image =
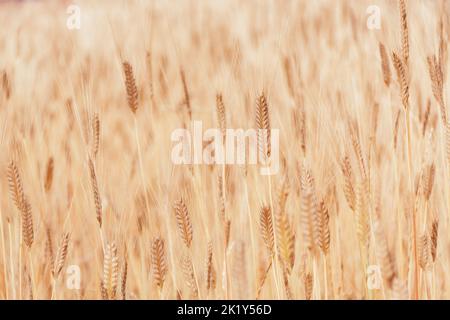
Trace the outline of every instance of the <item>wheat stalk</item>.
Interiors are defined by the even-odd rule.
[[[186,106],[188,112],[189,120],[193,119],[192,118],[192,110],[190,96],[186,80],[185,73],[183,69],[180,70],[180,75],[182,83],[183,90],[184,96],[185,101],[184,102]]]

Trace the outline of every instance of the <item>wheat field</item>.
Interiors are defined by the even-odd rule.
[[[450,128],[446,114],[449,95],[447,46],[450,40],[450,2],[435,0],[337,0],[222,0],[200,1],[126,0],[97,1],[0,1],[0,255],[0,299],[450,299]],[[204,128],[278,129],[279,168],[275,175],[260,175],[259,164],[174,164],[171,157],[174,145],[171,135],[174,130],[191,127],[193,121],[201,121]],[[67,22],[72,15],[68,7],[75,4],[80,12],[80,28],[69,28]],[[379,11],[379,28],[369,27],[374,4]],[[271,153],[269,140],[258,140],[258,146]]]

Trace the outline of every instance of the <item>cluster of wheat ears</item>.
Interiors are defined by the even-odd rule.
[[[450,126],[446,113],[448,45],[450,37],[450,8],[446,1],[396,0],[375,0],[380,9],[381,29],[372,30],[366,25],[368,1],[251,0],[247,1],[80,1],[81,29],[66,29],[66,9],[63,2],[0,3],[0,134],[2,178],[0,185],[0,299],[450,299]],[[224,135],[227,128],[280,129],[280,173],[267,176],[259,175],[258,165],[174,165],[171,161],[171,132],[178,128],[189,128],[193,119],[221,129]],[[270,157],[270,140],[259,139],[259,146]]]

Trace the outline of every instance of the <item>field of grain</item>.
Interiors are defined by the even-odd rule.
[[[449,1],[396,0],[256,0],[78,1],[1,1],[0,10],[0,299],[450,299],[450,128],[446,114],[449,95],[447,46],[450,40]],[[259,165],[174,164],[171,157],[174,144],[170,136],[175,129],[191,128],[193,121],[201,121],[204,128],[278,129],[279,135],[279,171],[273,175],[260,175]],[[79,12],[80,28],[68,28],[68,20]],[[371,27],[379,12],[380,29]],[[263,139],[258,146],[271,149]]]

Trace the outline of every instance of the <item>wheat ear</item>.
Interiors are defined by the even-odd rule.
[[[175,214],[180,235],[185,244],[187,248],[190,248],[192,243],[193,237],[193,230],[192,226],[191,221],[187,207],[183,199],[181,198],[175,203],[174,208]]]
[[[165,252],[165,244],[163,238],[158,237],[153,240],[152,249],[152,257],[153,273],[156,286],[161,290],[162,290],[167,272],[167,268]]]
[[[104,256],[103,267],[103,277],[101,285],[103,291],[102,296],[106,295],[107,299],[111,299],[111,300],[115,299],[116,295],[116,291],[118,282],[118,263],[117,248],[114,242],[107,244]]]
[[[123,63],[123,69],[125,77],[125,83],[127,95],[127,99],[128,105],[130,109],[134,114],[137,112],[138,106],[138,92],[132,67],[131,64],[126,61],[124,62]]]

